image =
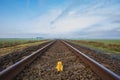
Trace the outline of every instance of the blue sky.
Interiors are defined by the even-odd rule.
[[[18,38],[22,37],[23,38],[27,37],[30,38],[36,37],[53,38],[85,38],[83,39],[92,38],[96,38],[100,39],[104,38],[105,39],[109,38],[114,39],[120,39],[120,0],[0,0],[0,38],[11,38],[13,37]]]

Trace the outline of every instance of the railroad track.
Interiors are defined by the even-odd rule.
[[[70,42],[68,42],[69,44],[76,48],[80,51],[85,54],[91,58],[95,60],[109,69],[115,73],[119,75],[120,75],[120,55],[118,54],[108,54],[105,52],[101,51],[97,49],[87,47],[80,45]]]
[[[65,79],[74,80],[94,80],[120,80],[120,76],[117,75],[108,69],[104,67],[97,62],[87,56],[83,53],[78,50],[69,44],[63,41],[61,41],[57,40],[59,41],[54,41],[46,45],[35,52],[16,63],[2,71],[1,73],[0,71],[0,80],[13,80],[11,79],[18,80],[28,80],[47,80],[45,79],[52,80],[62,80],[60,79],[67,80]],[[57,61],[58,61],[60,60],[63,62],[64,68],[63,72],[57,72],[55,68],[56,66]]]
[[[14,64],[19,61],[25,57],[29,55],[33,52],[41,48],[45,45],[51,42],[52,41],[49,41],[47,42],[33,46],[28,47],[22,50],[19,50],[18,52],[18,50],[8,54],[4,56],[0,56],[0,71],[1,71]]]

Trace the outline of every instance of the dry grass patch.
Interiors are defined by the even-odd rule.
[[[41,44],[47,42],[47,40],[43,41],[42,41],[30,43],[22,44],[10,47],[0,48],[0,56],[2,56],[10,53],[16,51],[22,50],[30,46],[36,46]]]

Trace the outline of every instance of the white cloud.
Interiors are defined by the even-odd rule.
[[[57,22],[53,25],[56,26],[54,30],[55,32],[60,33],[68,33],[73,32],[77,30],[81,30],[85,28],[89,27],[94,24],[99,22],[104,19],[105,18],[103,18],[96,16],[84,16],[80,17],[72,16],[68,16],[64,17],[56,21]]]
[[[54,35],[54,37],[58,37],[57,35],[65,37],[66,36],[67,36],[73,32],[77,31],[81,31],[85,32],[87,31],[92,32],[91,35],[96,35],[98,34],[94,34],[98,31],[109,31],[116,28],[119,28],[120,23],[115,24],[111,24],[111,20],[110,18],[115,16],[116,15],[120,15],[120,10],[119,12],[118,6],[109,4],[105,5],[106,1],[103,0],[103,2],[97,1],[94,3],[89,4],[85,5],[79,5],[77,6],[74,4],[68,7],[71,7],[69,8],[64,9],[66,10],[60,9],[52,9],[47,12],[43,15],[33,20],[26,22],[25,22],[24,26],[29,26],[25,28],[27,29],[26,30],[31,33],[34,33],[47,34],[51,36]],[[101,26],[92,27],[93,25],[97,25],[97,24]],[[116,19],[112,18],[113,21]],[[102,33],[98,35],[103,35]],[[79,34],[76,35],[79,36]],[[87,33],[86,35],[88,35]],[[82,36],[81,34],[80,36]],[[106,20],[108,21],[105,21]]]
[[[120,32],[120,29],[118,29],[116,30]]]
[[[55,19],[57,15],[58,16],[61,12],[60,10],[51,10],[49,11],[43,15],[42,16],[38,16],[38,17],[34,19],[24,23],[24,26],[29,26],[25,29],[29,30],[27,31],[31,33],[36,33],[47,34],[51,33],[52,26],[51,25],[51,20]],[[32,31],[31,32],[31,30],[32,30]]]
[[[68,10],[52,9],[48,11],[48,12],[43,15],[38,17],[31,21],[26,24],[25,26],[29,26],[29,28],[27,28],[27,31],[33,33],[49,34],[51,37],[52,35],[56,37],[58,35],[73,34],[71,33],[77,31],[83,31],[81,30],[86,31],[93,32],[93,31],[95,32],[100,31],[111,30],[119,26],[117,25],[119,24],[110,24],[111,20],[110,22],[108,19],[107,24],[103,22],[106,20],[110,17],[112,16],[110,15],[106,15],[108,14],[112,14],[116,15],[117,14],[112,12],[117,12],[118,15],[119,13],[119,12],[117,8],[117,6],[107,6],[105,7],[104,3],[95,2],[98,4],[93,3],[89,5],[80,6],[74,7],[73,4],[70,10],[68,7]],[[92,25],[96,25],[97,24],[101,24],[101,26],[96,26],[95,28],[91,28]],[[91,29],[86,29],[89,28]],[[103,6],[104,4],[104,8]],[[53,20],[53,24],[52,22]],[[32,28],[32,32],[31,30]],[[100,16],[101,15],[103,16]],[[87,30],[84,30],[85,29]],[[92,34],[93,36],[93,33]]]

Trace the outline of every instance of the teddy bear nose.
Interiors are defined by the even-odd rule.
[[[58,72],[59,71],[63,71],[63,68],[62,61],[58,61],[57,64],[56,68]]]

